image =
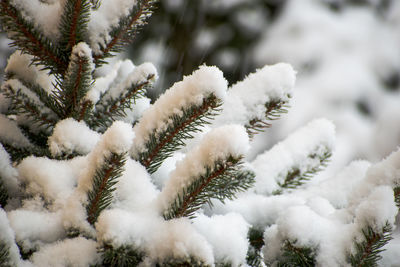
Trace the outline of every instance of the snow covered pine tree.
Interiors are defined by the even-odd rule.
[[[285,112],[295,81],[295,73],[289,64],[266,66],[229,88],[221,72],[215,67],[203,66],[171,87],[153,105],[144,95],[157,78],[157,72],[149,62],[135,67],[129,60],[119,61],[105,71],[106,60],[131,40],[150,14],[154,4],[152,0],[91,1],[87,0],[0,0],[0,23],[18,50],[10,57],[6,70],[6,80],[0,89],[0,266],[266,266],[372,266],[377,265],[383,245],[390,241],[399,202],[400,152],[375,165],[359,161],[352,164],[336,176],[308,186],[305,182],[325,165],[330,157],[334,142],[334,126],[323,118],[311,122],[250,162],[245,160],[253,135],[270,126],[270,122]]]

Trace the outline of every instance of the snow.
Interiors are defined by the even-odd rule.
[[[213,247],[215,261],[230,264],[230,266],[241,266],[246,265],[246,257],[249,244],[247,236],[249,225],[240,214],[234,213],[229,213],[225,215],[218,215],[210,217],[201,214],[193,220],[194,227],[202,234]]]
[[[256,180],[255,189],[257,193],[266,194],[270,194],[275,190],[281,188],[277,185],[283,183],[287,175],[295,168],[299,169],[301,173],[320,165],[320,159],[325,153],[333,150],[335,139],[335,134],[334,125],[329,121],[325,119],[319,119],[311,122],[290,135],[283,141],[277,144],[269,150],[258,156],[252,163],[254,169],[256,174]],[[314,159],[311,155],[317,155]]]
[[[154,263],[175,258],[185,258],[190,255],[194,256],[208,264],[213,264],[213,258],[212,249],[205,239],[194,228],[187,218],[165,221],[160,217],[155,214],[143,213],[133,213],[116,209],[111,209],[103,212],[100,216],[96,225],[99,237],[101,241],[111,243],[116,246],[128,244],[145,248],[146,256],[145,262],[150,265]]]
[[[9,144],[11,145],[19,148],[28,147],[32,146],[27,138],[22,134],[17,125],[15,121],[9,119],[5,116],[2,114],[0,114],[0,141],[5,144]]]
[[[148,109],[144,113],[138,124],[135,125],[134,129],[136,138],[130,154],[135,155],[136,153],[145,151],[146,147],[145,145],[149,138],[150,134],[160,132],[166,129],[170,119],[174,115],[179,115],[182,113],[181,109],[189,107],[193,105],[201,105],[204,99],[212,94],[213,94],[222,101],[225,97],[227,86],[227,82],[223,76],[223,73],[216,67],[211,67],[203,65],[198,70],[194,71],[191,75],[184,77],[183,81],[176,83],[169,89]]]
[[[12,0],[12,5],[21,11],[24,18],[29,21],[45,35],[48,39],[55,41],[60,37],[60,35],[58,27],[60,20],[64,3],[65,0],[54,1],[51,3],[45,4],[38,0],[32,0],[28,1],[22,0]]]
[[[117,27],[119,22],[122,18],[127,16],[131,10],[137,4],[137,0],[116,0],[114,1],[102,1],[100,7],[91,13],[91,19],[88,24],[88,29],[89,35],[90,45],[96,55],[101,53],[101,48],[106,46],[107,43],[111,41],[111,37],[109,33],[113,28]]]
[[[18,172],[12,165],[10,158],[8,154],[1,143],[0,144],[0,176],[1,182],[5,187],[9,193],[9,195],[14,195],[18,194],[18,191],[20,191],[18,177]]]
[[[8,213],[8,217],[11,226],[15,233],[16,241],[20,243],[25,251],[32,249],[45,243],[51,243],[63,238],[65,238],[66,234],[63,227],[63,223],[61,219],[60,212],[36,211],[21,209],[15,210]]]
[[[206,134],[201,142],[187,154],[185,158],[176,164],[176,169],[171,173],[170,177],[162,191],[159,197],[160,205],[161,210],[166,210],[180,192],[197,178],[205,173],[207,167],[213,168],[216,161],[221,161],[225,162],[229,156],[238,158],[244,155],[249,148],[249,139],[244,127],[237,125],[227,125],[214,129]]]
[[[7,66],[4,71],[9,75],[16,75],[16,79],[17,78],[21,80],[33,84],[37,84],[43,88],[47,93],[50,93],[53,87],[52,85],[55,81],[53,76],[49,76],[48,71],[41,70],[41,66],[30,65],[34,57],[28,54],[22,54],[21,50],[16,50],[9,58],[7,62]]]
[[[19,175],[19,181],[26,185],[26,193],[43,197],[47,201],[51,202],[55,201],[54,205],[60,207],[72,193],[77,183],[77,179],[80,173],[82,168],[84,168],[87,163],[83,158],[75,158],[69,161],[58,161],[49,159],[44,157],[40,158],[31,156],[26,158],[19,164],[17,168]]]
[[[19,251],[17,246],[15,242],[15,234],[13,230],[10,226],[10,224],[7,218],[7,216],[6,212],[2,209],[0,209],[0,242],[8,246],[9,248],[9,254],[10,260],[9,264],[16,266],[19,262],[20,260]]]
[[[237,83],[230,88],[225,102],[223,105],[223,113],[217,119],[216,124],[229,123],[237,123],[247,125],[251,119],[265,119],[266,108],[265,105],[268,101],[277,100],[288,101],[295,83],[295,72],[289,64],[281,63],[270,66],[267,65],[251,74],[242,81]]]
[[[48,144],[51,152],[53,156],[59,156],[63,154],[70,154],[76,152],[84,155],[89,153],[94,147],[100,138],[100,134],[96,132],[91,130],[83,121],[78,122],[71,118],[67,118],[58,122],[54,128],[52,135],[48,138]]]
[[[84,267],[93,265],[100,262],[100,255],[97,254],[97,244],[95,241],[81,237],[71,239],[67,239],[43,246],[40,250],[32,255],[32,262],[37,266],[52,266],[56,267],[71,266]]]

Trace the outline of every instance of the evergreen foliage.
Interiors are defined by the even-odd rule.
[[[12,266],[9,255],[9,247],[4,241],[0,240],[0,266],[7,267],[12,267]]]
[[[292,267],[299,266],[310,267],[315,266],[315,253],[313,249],[308,247],[298,247],[294,244],[297,242],[292,242],[288,240],[287,239],[284,243],[283,248],[283,254],[277,266],[282,267]]]
[[[391,234],[392,230],[391,224],[387,223],[379,232],[369,225],[362,229],[362,240],[358,241],[357,239],[355,242],[355,253],[349,255],[349,263],[354,267],[371,267],[378,266],[378,262],[382,257],[379,253],[385,250],[383,248],[392,238]]]
[[[143,260],[144,253],[136,249],[129,246],[121,246],[116,248],[111,245],[104,244],[99,251],[103,257],[102,263],[95,266],[119,266],[123,267],[136,266]]]
[[[285,190],[291,190],[295,189],[299,187],[309,180],[315,175],[326,167],[329,162],[331,156],[331,152],[329,148],[324,148],[322,154],[321,152],[308,155],[308,158],[312,159],[316,159],[320,162],[316,166],[308,165],[306,169],[301,169],[295,166],[291,170],[286,176],[283,183],[278,183],[281,189],[274,191],[273,194],[281,194]]]
[[[200,132],[202,127],[210,122],[213,117],[217,115],[222,102],[213,93],[206,98],[202,102],[200,105],[194,105],[187,107],[182,107],[179,113],[175,113],[167,120],[168,126],[160,132],[155,131],[149,135],[149,140],[146,144],[146,150],[133,157],[137,159],[146,167],[149,173],[154,173],[160,166],[166,158],[170,157],[173,153],[181,148],[185,145],[185,140],[193,138],[193,133]]]
[[[161,115],[144,117],[152,111],[146,95],[157,78],[156,72],[148,66],[142,68],[135,66],[130,74],[124,75],[125,68],[117,69],[113,78],[99,77],[98,68],[131,41],[150,15],[157,0],[133,0],[130,8],[118,18],[118,22],[111,25],[107,36],[100,35],[104,42],[92,46],[89,30],[91,15],[102,8],[102,0],[66,0],[60,11],[59,38],[49,38],[12,0],[0,0],[0,23],[18,49],[18,58],[28,53],[36,75],[47,75],[48,88],[36,77],[31,80],[17,71],[9,71],[0,93],[8,102],[1,107],[1,119],[7,127],[0,127],[0,141],[7,153],[0,155],[0,166],[15,171],[19,177],[6,176],[0,171],[0,226],[9,232],[7,242],[14,239],[21,255],[15,256],[13,240],[11,247],[0,238],[0,266],[9,266],[15,260],[39,261],[55,251],[66,248],[70,254],[74,244],[92,249],[92,266],[212,266],[231,266],[237,264],[231,259],[216,254],[209,239],[193,226],[206,205],[212,212],[214,202],[223,205],[250,188],[255,197],[265,197],[252,188],[258,178],[246,161],[248,138],[270,127],[270,122],[279,118],[288,109],[288,100],[272,97],[265,105],[264,118],[260,119],[255,112],[249,111],[250,119],[246,125],[213,125],[212,120],[222,112],[226,89],[226,81],[214,68],[203,66],[208,72],[187,82],[185,89],[192,89],[195,83],[201,84],[192,99],[179,99],[183,90],[171,95],[168,107],[175,105],[170,112],[162,110],[165,119],[160,120]],[[316,150],[306,155],[307,162],[283,168],[287,173],[275,194],[292,193],[325,167],[331,155],[330,147],[319,144]],[[354,266],[375,266],[385,245],[391,238],[391,224],[387,224],[378,234],[371,226],[362,230],[363,240],[354,240],[355,252],[347,260]],[[242,225],[244,236],[239,242],[245,243],[244,260],[250,266],[264,266],[265,231],[273,224],[272,219],[251,225],[245,215],[237,215],[238,225]],[[281,245],[281,254],[275,263],[279,266],[315,266],[318,247],[298,247],[296,241],[284,239]],[[182,152],[186,156],[169,175],[169,183],[157,190],[154,184],[158,169],[167,159]],[[207,130],[207,124],[211,132],[222,128],[225,136],[209,135],[207,141],[194,148],[186,144],[196,134]],[[154,256],[149,240],[156,242],[175,238],[174,233],[178,236],[173,242],[174,249],[162,243],[163,256]],[[292,68],[280,67],[279,74],[290,81],[275,86],[291,88]],[[147,107],[135,114],[140,120],[129,113],[140,100],[147,100]],[[175,231],[180,227],[191,235],[187,241]],[[26,212],[36,219],[31,222],[20,222]],[[398,186],[393,189],[398,206],[400,190]],[[122,223],[111,215],[127,216]],[[76,265],[71,258],[59,264]],[[154,193],[151,199],[142,200],[148,192]],[[23,238],[17,235],[32,225]],[[75,131],[66,128],[63,122],[76,127]],[[203,80],[209,76],[222,84]],[[149,216],[140,225],[141,213]],[[42,166],[34,166],[35,160],[44,162]],[[265,85],[254,79],[260,90]],[[277,93],[280,88],[273,92],[266,90],[265,95]],[[188,249],[193,240],[200,243]],[[144,223],[156,234],[143,228]],[[161,107],[158,100],[151,107]],[[32,237],[28,235],[33,231],[39,231]],[[62,147],[53,149],[53,143]],[[9,183],[16,187],[9,190]],[[143,131],[136,126],[144,125]]]
[[[123,167],[125,163],[126,159],[126,154],[121,154],[111,153],[110,155],[106,156],[102,165],[100,168],[96,169],[93,180],[93,186],[91,190],[87,193],[88,201],[86,208],[88,218],[87,219],[89,223],[93,225],[97,220],[100,213],[110,205],[113,197],[112,193],[115,189],[115,185],[118,181],[117,179],[121,176],[124,169]]]
[[[289,107],[288,102],[284,100],[280,99],[275,99],[277,100],[272,100],[266,103],[265,104],[266,111],[265,112],[265,119],[259,119],[255,118],[250,120],[247,125],[245,125],[247,131],[250,137],[251,138],[258,133],[265,131],[265,129],[271,127],[271,122],[280,118],[282,114],[286,114]]]
[[[394,190],[395,201],[398,207],[400,208],[400,186],[396,186],[395,185]]]

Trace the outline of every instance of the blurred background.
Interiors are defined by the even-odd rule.
[[[335,122],[337,133],[337,144],[331,164],[327,171],[335,173],[354,159],[364,159],[375,162],[386,156],[396,149],[400,142],[400,0],[161,0],[148,24],[137,36],[135,41],[122,57],[129,57],[136,65],[149,61],[156,65],[161,77],[150,95],[153,99],[185,75],[189,74],[201,64],[215,65],[222,69],[230,85],[241,80],[249,73],[265,65],[280,62],[290,63],[297,71],[297,82],[289,113],[264,133],[256,137],[249,160],[286,137],[291,132],[315,118],[325,117]],[[3,73],[7,58],[11,51],[3,35],[0,39],[0,78]]]
[[[173,0],[163,0],[146,26],[129,50],[129,56],[137,64],[147,61],[153,62],[159,70],[160,78],[154,96],[161,92],[202,64],[215,65],[222,69],[229,83],[233,84],[266,64],[274,64],[278,62],[289,62],[297,71],[297,82],[289,113],[277,122],[264,134],[256,137],[250,159],[281,140],[296,129],[315,118],[324,117],[335,122],[337,133],[337,143],[330,166],[325,174],[335,173],[353,160],[364,159],[375,162],[390,154],[400,143],[400,0]]]

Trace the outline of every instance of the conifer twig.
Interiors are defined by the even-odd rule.
[[[87,214],[88,218],[87,219],[89,223],[93,225],[96,221],[102,210],[106,209],[111,203],[112,199],[112,193],[115,189],[114,185],[117,183],[117,179],[121,176],[124,169],[123,167],[125,163],[126,153],[122,154],[111,153],[111,155],[105,158],[104,162],[100,168],[96,169],[92,188],[87,194],[88,198],[88,203],[86,207]]]
[[[41,33],[36,30],[32,23],[24,19],[20,11],[11,5],[10,0],[0,0],[0,21],[4,30],[8,33],[8,37],[14,41],[10,45],[18,47],[24,52],[34,56],[33,62],[37,64],[43,65],[46,69],[50,69],[52,73],[58,74],[62,74],[66,71],[67,62],[62,59],[59,52],[54,44]]]

